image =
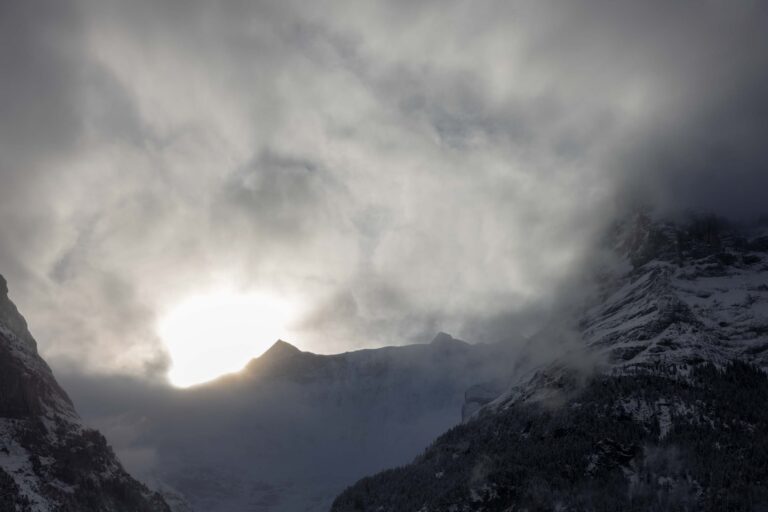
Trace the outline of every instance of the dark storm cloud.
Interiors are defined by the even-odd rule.
[[[768,158],[764,135],[768,129],[768,101],[764,92],[768,86],[768,54],[751,49],[755,54],[748,59],[750,63],[745,70],[748,75],[731,75],[727,65],[718,80],[732,83],[702,80],[701,87],[704,91],[693,89],[678,117],[657,128],[626,160],[634,172],[630,176],[634,181],[630,184],[642,191],[641,199],[659,202],[663,207],[675,210],[686,208],[706,210],[714,209],[722,214],[747,220],[766,212],[765,192],[768,188]],[[707,93],[721,93],[711,103]]]
[[[166,359],[155,333],[156,320],[183,297],[228,284],[297,299],[302,313],[291,334],[301,348],[323,351],[427,339],[430,331],[445,330],[475,341],[509,338],[512,331],[532,332],[568,292],[601,226],[626,205],[647,204],[666,210],[702,209],[744,217],[761,213],[768,176],[762,141],[767,119],[766,4],[759,2],[614,2],[595,0],[520,2],[125,2],[79,1],[2,3],[0,127],[0,266],[49,359],[95,369],[136,373],[162,371]]]
[[[768,160],[763,135],[768,127],[768,101],[764,92],[768,86],[768,53],[765,49],[768,36],[765,31],[768,7],[764,2],[747,2],[730,5],[720,2],[708,2],[701,5],[692,3],[673,4],[673,17],[665,21],[653,34],[665,85],[656,114],[638,129],[636,142],[617,154],[616,166],[624,170],[628,181],[627,192],[638,200],[673,212],[687,209],[713,211],[723,215],[748,219],[766,213],[764,193],[768,184]]]

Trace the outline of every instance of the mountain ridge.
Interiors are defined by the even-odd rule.
[[[436,341],[412,345],[365,349],[327,356],[303,351],[281,340],[249,363],[242,372],[189,388],[152,392],[152,400],[135,399],[135,409],[113,411],[123,430],[128,417],[137,419],[129,428],[136,428],[136,443],[117,447],[128,452],[154,452],[156,464],[139,474],[144,480],[164,483],[182,495],[193,509],[200,511],[232,512],[244,510],[282,512],[327,510],[334,496],[350,482],[368,473],[408,461],[439,433],[461,421],[466,389],[495,377],[506,383],[515,369],[510,362],[511,347],[503,344],[471,345],[447,335],[437,335]],[[89,403],[100,386],[87,385]],[[151,393],[140,387],[133,396],[144,397]],[[113,420],[93,418],[96,423],[111,424]],[[102,402],[111,402],[108,388]],[[343,458],[343,466],[331,462]]]

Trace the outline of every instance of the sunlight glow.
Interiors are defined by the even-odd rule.
[[[175,307],[163,318],[158,327],[158,333],[166,346],[172,361],[168,376],[170,382],[176,387],[185,387],[211,380],[224,374],[239,371],[253,358],[261,354],[282,336],[286,336],[286,326],[293,314],[290,304],[278,298],[256,293],[245,294],[223,291],[190,297]]]

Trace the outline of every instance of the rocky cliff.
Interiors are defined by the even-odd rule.
[[[0,512],[169,512],[162,498],[131,477],[123,468],[101,434],[83,426],[68,396],[56,381],[50,368],[38,354],[36,344],[28,329],[25,321],[9,298],[6,281],[0,275]]]

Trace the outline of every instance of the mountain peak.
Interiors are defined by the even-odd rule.
[[[287,357],[288,356],[301,353],[299,349],[293,345],[279,338],[269,349],[262,354],[261,358],[265,358],[270,359]]]
[[[8,294],[8,290],[7,283],[4,277],[0,274],[0,296],[4,296]]]
[[[303,352],[286,341],[278,340],[262,354],[258,357],[252,359],[246,366],[244,371],[246,375],[254,372],[261,374],[268,369],[282,368],[285,364],[289,364],[293,361],[300,359],[300,355],[308,353]]]

